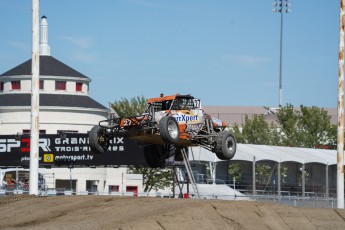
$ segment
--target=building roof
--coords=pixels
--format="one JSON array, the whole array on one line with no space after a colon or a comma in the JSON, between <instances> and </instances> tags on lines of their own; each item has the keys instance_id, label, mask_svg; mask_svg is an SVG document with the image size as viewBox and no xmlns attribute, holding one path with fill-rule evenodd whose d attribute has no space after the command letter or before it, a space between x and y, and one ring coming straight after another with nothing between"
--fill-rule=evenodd
<instances>
[{"instance_id":1,"label":"building roof","mask_svg":"<svg viewBox=\"0 0 345 230\"><path fill-rule=\"evenodd\" d=\"M328 165L333 165L337 164L337 150L316 149L308 148L289 147L277 146L260 145L248 144L237 144L237 150L235 155L232 160L236 161L247 161L251 162L256 161L264 161L287 162L297 162L302 164L313 163L318 163ZM215 154L201 147L192 147L191 150L192 154L189 154L190 160L201 161L208 161L215 162L222 161L217 158Z\"/></svg>"},{"instance_id":2,"label":"building roof","mask_svg":"<svg viewBox=\"0 0 345 230\"><path fill-rule=\"evenodd\" d=\"M80 108L101 109L108 109L102 105L88 96L77 95L55 94L40 94L40 106L55 107L76 107ZM19 94L21 93L16 94L0 94L0 106L31 106L31 94Z\"/></svg>"},{"instance_id":3,"label":"building roof","mask_svg":"<svg viewBox=\"0 0 345 230\"><path fill-rule=\"evenodd\" d=\"M58 76L77 77L82 78L89 79L88 77L84 75L65 64L51 56L40 56L40 75L43 76ZM13 76L30 75L32 74L31 67L32 69L31 59L27 61L0 75L0 78L4 76Z\"/></svg>"},{"instance_id":4,"label":"building roof","mask_svg":"<svg viewBox=\"0 0 345 230\"><path fill-rule=\"evenodd\" d=\"M272 113L272 110L269 110L268 107L262 106L217 106L203 105L203 109L204 109L206 113L219 119L225 122L229 125L239 124L240 125L245 123L245 116L247 115L249 119L252 119L253 115L264 115L264 119L269 123L277 123L277 118L276 114ZM326 110L331 119L331 123L337 125L337 108L322 108ZM296 110L299 110L299 107L295 107Z\"/></svg>"}]
</instances>

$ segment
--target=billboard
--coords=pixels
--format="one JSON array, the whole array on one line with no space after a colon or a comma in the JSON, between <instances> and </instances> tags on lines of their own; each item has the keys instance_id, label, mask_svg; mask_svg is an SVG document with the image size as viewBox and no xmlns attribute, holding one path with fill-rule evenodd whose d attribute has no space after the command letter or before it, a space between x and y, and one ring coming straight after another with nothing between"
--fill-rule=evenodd
<instances>
[{"instance_id":1,"label":"billboard","mask_svg":"<svg viewBox=\"0 0 345 230\"><path fill-rule=\"evenodd\" d=\"M145 146L138 145L137 143L123 137L114 137L110 142L109 150L103 154L96 154L92 152L89 146L89 141L88 134L66 133L62 136L58 134L54 135L40 135L39 142L39 162L40 166L51 167L68 165L75 166L126 166L130 165L135 166L147 166L144 155ZM18 137L14 135L0 135L0 167L9 167L14 166L29 167L30 153L30 136L22 136Z\"/></svg>"}]
</instances>

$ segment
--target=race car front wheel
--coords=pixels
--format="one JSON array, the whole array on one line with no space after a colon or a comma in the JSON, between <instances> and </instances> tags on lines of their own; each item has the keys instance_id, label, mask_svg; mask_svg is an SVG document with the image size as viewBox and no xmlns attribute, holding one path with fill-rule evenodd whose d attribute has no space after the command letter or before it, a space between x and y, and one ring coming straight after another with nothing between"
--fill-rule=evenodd
<instances>
[{"instance_id":1,"label":"race car front wheel","mask_svg":"<svg viewBox=\"0 0 345 230\"><path fill-rule=\"evenodd\" d=\"M166 116L161 119L159 125L160 133L161 137L165 144L173 144L178 142L179 140L180 132L178 124L175 118L170 116Z\"/></svg>"},{"instance_id":2,"label":"race car front wheel","mask_svg":"<svg viewBox=\"0 0 345 230\"><path fill-rule=\"evenodd\" d=\"M222 160L229 160L233 158L236 152L237 145L236 140L234 136L231 132L227 131L222 131L218 133L218 136L216 140L216 145L215 152L218 158Z\"/></svg>"},{"instance_id":3,"label":"race car front wheel","mask_svg":"<svg viewBox=\"0 0 345 230\"><path fill-rule=\"evenodd\" d=\"M105 129L100 127L101 126L95 126L90 130L89 135L89 142L91 150L95 153L100 154L106 152L109 146L109 142L108 137L106 134L106 130Z\"/></svg>"}]
</instances>

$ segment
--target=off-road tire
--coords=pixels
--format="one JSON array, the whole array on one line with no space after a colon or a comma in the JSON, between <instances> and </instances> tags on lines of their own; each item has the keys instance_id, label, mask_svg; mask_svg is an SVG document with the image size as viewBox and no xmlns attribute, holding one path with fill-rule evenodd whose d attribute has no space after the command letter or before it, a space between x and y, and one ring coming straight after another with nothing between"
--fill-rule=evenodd
<instances>
[{"instance_id":1,"label":"off-road tire","mask_svg":"<svg viewBox=\"0 0 345 230\"><path fill-rule=\"evenodd\" d=\"M106 131L105 129L100 127L101 126L95 126L90 130L89 135L89 144L91 149L94 153L101 154L106 152L109 146L109 140L107 134L106 136Z\"/></svg>"},{"instance_id":2,"label":"off-road tire","mask_svg":"<svg viewBox=\"0 0 345 230\"><path fill-rule=\"evenodd\" d=\"M222 131L218 133L218 137L216 137L216 144L215 153L218 158L222 160L228 160L232 159L235 155L237 146L236 140L234 136L231 132L227 131Z\"/></svg>"},{"instance_id":3,"label":"off-road tire","mask_svg":"<svg viewBox=\"0 0 345 230\"><path fill-rule=\"evenodd\" d=\"M170 116L165 116L167 117L164 117L160 120L159 125L160 135L162 139L165 144L174 144L178 142L179 140L180 133L179 126L175 118Z\"/></svg>"},{"instance_id":4,"label":"off-road tire","mask_svg":"<svg viewBox=\"0 0 345 230\"><path fill-rule=\"evenodd\" d=\"M147 165L152 168L164 168L166 165L166 153L165 155L163 146L155 145L146 145L144 149L144 154Z\"/></svg>"}]
</instances>

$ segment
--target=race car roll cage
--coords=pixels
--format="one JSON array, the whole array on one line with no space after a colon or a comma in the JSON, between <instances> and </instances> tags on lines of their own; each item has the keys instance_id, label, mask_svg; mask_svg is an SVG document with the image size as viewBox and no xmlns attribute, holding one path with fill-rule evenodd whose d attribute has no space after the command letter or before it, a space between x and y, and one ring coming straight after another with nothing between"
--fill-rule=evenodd
<instances>
[{"instance_id":1,"label":"race car roll cage","mask_svg":"<svg viewBox=\"0 0 345 230\"><path fill-rule=\"evenodd\" d=\"M143 114L138 116L120 117L115 117L115 114L111 114L107 120L103 120L98 123L100 127L106 130L106 134L109 139L116 136L127 136L127 132L132 129L138 131L142 131L142 134L147 134L149 133L154 134L158 128L158 124L155 120L155 111L172 110L179 110L202 109L201 106L200 100L188 95L178 96L171 100L164 100L152 102L147 104ZM214 138L218 137L218 132L222 131L226 128L222 126L214 126L210 115L205 114L205 122L202 124L198 124L198 130L194 130L188 126L188 122L186 122L186 127L185 132L190 135L188 139L194 144L201 146L208 150L214 152L215 147L213 139ZM172 115L169 111L166 116ZM126 125L121 126L122 123Z\"/></svg>"}]
</instances>

